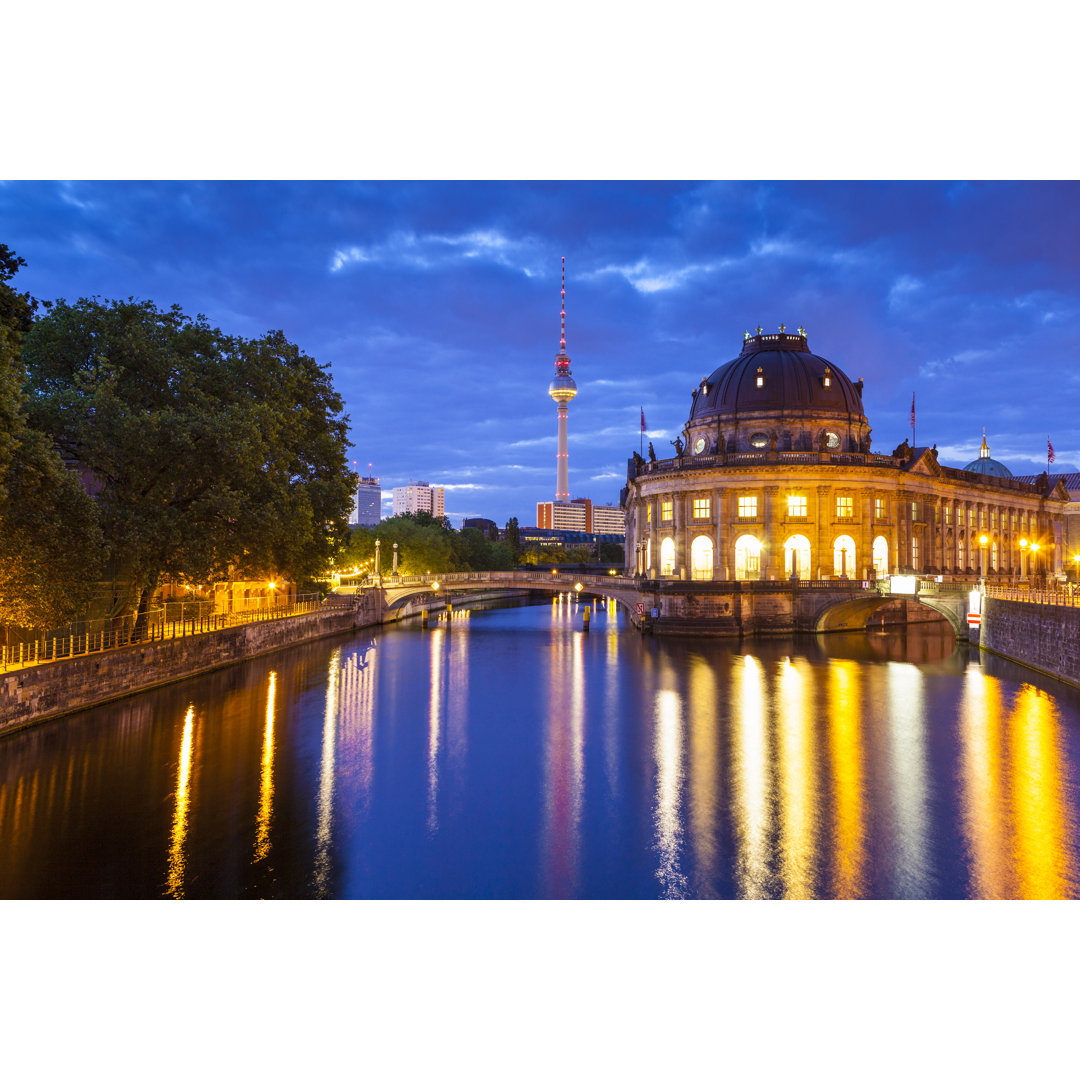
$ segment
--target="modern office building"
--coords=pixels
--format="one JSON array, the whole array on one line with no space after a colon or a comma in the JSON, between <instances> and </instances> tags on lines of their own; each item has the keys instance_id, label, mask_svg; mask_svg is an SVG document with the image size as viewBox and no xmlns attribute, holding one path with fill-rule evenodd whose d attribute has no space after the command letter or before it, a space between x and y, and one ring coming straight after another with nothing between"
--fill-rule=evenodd
<instances>
[{"instance_id":1,"label":"modern office building","mask_svg":"<svg viewBox=\"0 0 1080 1080\"><path fill-rule=\"evenodd\" d=\"M441 486L433 486L426 482L417 481L408 485L392 488L393 502L393 514L427 512L437 517L445 515L445 489Z\"/></svg>"},{"instance_id":2,"label":"modern office building","mask_svg":"<svg viewBox=\"0 0 1080 1080\"><path fill-rule=\"evenodd\" d=\"M693 390L691 410L672 459L649 461L634 453L624 494L627 569L653 577L704 580L770 580L872 577L900 573L1024 580L1061 571L1068 556L1063 534L1071 496L1061 474L1020 479L989 457L989 449L964 470L940 465L936 447L900 445L887 455L870 451L870 426L862 406L863 380L854 383L834 364L810 352L804 330L792 333L746 335L740 356L716 369Z\"/></svg>"},{"instance_id":3,"label":"modern office building","mask_svg":"<svg viewBox=\"0 0 1080 1080\"><path fill-rule=\"evenodd\" d=\"M381 503L382 493L379 478L367 477L360 477L354 502L354 511L350 518L350 524L365 526L378 525L381 519Z\"/></svg>"},{"instance_id":4,"label":"modern office building","mask_svg":"<svg viewBox=\"0 0 1080 1080\"><path fill-rule=\"evenodd\" d=\"M589 498L577 498L565 504L552 501L537 503L536 527L542 529L564 529L592 534L598 533L622 535L625 529L623 508L611 505L594 505Z\"/></svg>"}]
</instances>

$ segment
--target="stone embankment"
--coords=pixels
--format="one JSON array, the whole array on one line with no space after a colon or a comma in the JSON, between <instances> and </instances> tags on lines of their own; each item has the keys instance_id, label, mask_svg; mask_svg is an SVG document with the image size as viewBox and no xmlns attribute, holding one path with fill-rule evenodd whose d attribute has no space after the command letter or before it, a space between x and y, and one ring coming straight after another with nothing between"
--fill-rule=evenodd
<instances>
[{"instance_id":1,"label":"stone embankment","mask_svg":"<svg viewBox=\"0 0 1080 1080\"><path fill-rule=\"evenodd\" d=\"M349 605L328 605L321 610L285 618L250 623L186 637L139 644L15 670L0 675L0 734L38 721L81 710L288 647L382 622L382 594L371 592L358 597Z\"/></svg>"},{"instance_id":2,"label":"stone embankment","mask_svg":"<svg viewBox=\"0 0 1080 1080\"><path fill-rule=\"evenodd\" d=\"M1073 685L1080 686L1080 608L1031 603L987 597L984 602L979 644L984 649Z\"/></svg>"}]
</instances>

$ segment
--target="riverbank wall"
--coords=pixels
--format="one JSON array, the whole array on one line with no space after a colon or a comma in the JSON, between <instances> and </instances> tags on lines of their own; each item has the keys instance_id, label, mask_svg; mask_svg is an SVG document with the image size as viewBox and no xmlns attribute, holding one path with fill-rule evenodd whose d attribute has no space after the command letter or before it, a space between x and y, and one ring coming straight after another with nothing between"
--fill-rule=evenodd
<instances>
[{"instance_id":1,"label":"riverbank wall","mask_svg":"<svg viewBox=\"0 0 1080 1080\"><path fill-rule=\"evenodd\" d=\"M981 648L1080 688L1080 608L1039 604L986 597L984 603L979 638Z\"/></svg>"},{"instance_id":2,"label":"riverbank wall","mask_svg":"<svg viewBox=\"0 0 1080 1080\"><path fill-rule=\"evenodd\" d=\"M72 657L51 663L17 669L0 675L0 735L21 727L88 708L306 642L381 623L383 614L381 593L373 592L356 597L352 604L328 606L319 611L246 624L200 634Z\"/></svg>"}]
</instances>

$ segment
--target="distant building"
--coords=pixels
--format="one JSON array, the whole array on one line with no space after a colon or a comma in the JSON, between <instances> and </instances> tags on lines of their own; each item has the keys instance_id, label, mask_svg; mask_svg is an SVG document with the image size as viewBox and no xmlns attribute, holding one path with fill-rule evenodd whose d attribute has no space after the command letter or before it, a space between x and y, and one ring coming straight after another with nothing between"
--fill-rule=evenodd
<instances>
[{"instance_id":1,"label":"distant building","mask_svg":"<svg viewBox=\"0 0 1080 1080\"><path fill-rule=\"evenodd\" d=\"M354 511L350 518L350 524L366 526L378 525L381 518L381 493L380 478L364 478L360 477L354 503Z\"/></svg>"},{"instance_id":2,"label":"distant building","mask_svg":"<svg viewBox=\"0 0 1080 1080\"><path fill-rule=\"evenodd\" d=\"M420 481L401 487L392 488L393 500L393 514L426 512L437 517L444 516L445 489L441 486L434 486Z\"/></svg>"},{"instance_id":3,"label":"distant building","mask_svg":"<svg viewBox=\"0 0 1080 1080\"><path fill-rule=\"evenodd\" d=\"M625 517L622 507L607 505L593 505L589 498L577 498L566 504L553 501L537 503L537 529L571 530L591 534L597 533L616 534L621 538L625 531Z\"/></svg>"},{"instance_id":4,"label":"distant building","mask_svg":"<svg viewBox=\"0 0 1080 1080\"><path fill-rule=\"evenodd\" d=\"M497 537L499 530L497 525L493 520L480 517L463 518L461 527L463 530L470 528L476 529L487 535L492 535L493 530L496 537Z\"/></svg>"},{"instance_id":5,"label":"distant building","mask_svg":"<svg viewBox=\"0 0 1080 1080\"><path fill-rule=\"evenodd\" d=\"M621 546L625 540L623 533L592 533L581 531L522 526L519 530L519 538L523 548L553 548L562 549L585 546L596 547L597 544L613 544Z\"/></svg>"}]
</instances>

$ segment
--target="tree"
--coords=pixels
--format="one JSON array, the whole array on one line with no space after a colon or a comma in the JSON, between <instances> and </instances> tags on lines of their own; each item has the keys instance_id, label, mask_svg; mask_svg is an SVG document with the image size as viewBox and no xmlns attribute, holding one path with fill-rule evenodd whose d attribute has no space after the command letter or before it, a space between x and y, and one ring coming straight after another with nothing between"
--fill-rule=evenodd
<instances>
[{"instance_id":1,"label":"tree","mask_svg":"<svg viewBox=\"0 0 1080 1080\"><path fill-rule=\"evenodd\" d=\"M151 302L81 299L73 305L58 300L27 337L23 354L29 373L32 421L93 476L100 489L97 499L114 576L131 582L138 596L139 626L162 577L197 581L226 576L285 576L298 581L320 572L347 531L345 519L356 483L346 464L347 422L327 371L276 331L252 341L226 336L200 316L190 319L177 306L161 311Z\"/></svg>"},{"instance_id":2,"label":"tree","mask_svg":"<svg viewBox=\"0 0 1080 1080\"><path fill-rule=\"evenodd\" d=\"M518 519L514 517L509 518L505 527L505 540L510 549L513 558L516 563L521 561L522 551Z\"/></svg>"},{"instance_id":3,"label":"tree","mask_svg":"<svg viewBox=\"0 0 1080 1080\"><path fill-rule=\"evenodd\" d=\"M25 261L0 244L0 539L0 622L34 630L56 629L84 610L102 565L102 540L96 507L76 475L66 468L50 438L29 428L19 352L25 335L32 326L37 303L27 294L18 294L8 283Z\"/></svg>"}]
</instances>

